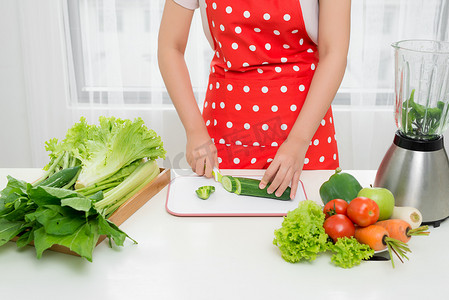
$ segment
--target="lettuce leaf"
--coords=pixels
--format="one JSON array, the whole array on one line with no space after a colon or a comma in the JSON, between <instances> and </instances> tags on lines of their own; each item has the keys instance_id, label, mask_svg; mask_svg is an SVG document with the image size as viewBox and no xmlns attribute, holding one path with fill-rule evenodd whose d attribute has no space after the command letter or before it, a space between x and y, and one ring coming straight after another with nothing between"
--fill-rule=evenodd
<instances>
[{"instance_id":1,"label":"lettuce leaf","mask_svg":"<svg viewBox=\"0 0 449 300\"><path fill-rule=\"evenodd\" d=\"M320 206L311 200L304 200L299 203L298 208L288 212L282 223L282 227L274 231L275 237L272 243L277 246L281 252L282 258L288 262L295 263L304 260L311 261L315 260L319 253L325 252L328 248L328 237L323 227L325 216Z\"/></svg>"},{"instance_id":2,"label":"lettuce leaf","mask_svg":"<svg viewBox=\"0 0 449 300\"><path fill-rule=\"evenodd\" d=\"M367 245L362 244L357 241L354 237L349 238L344 236L343 238L339 238L335 244L330 243L329 249L334 253L331 258L332 263L333 263L337 266L344 268L350 268L360 264L362 260L366 260L370 258L374 255L374 251Z\"/></svg>"},{"instance_id":3,"label":"lettuce leaf","mask_svg":"<svg viewBox=\"0 0 449 300\"><path fill-rule=\"evenodd\" d=\"M122 168L138 160L144 159L153 160L159 158L165 158L165 152L161 138L152 130L147 128L141 118L137 118L133 121L126 119L99 117L99 126L91 127L89 130L88 139L85 143L86 149L77 153L77 158L81 160L82 164L82 170L79 176L76 185L76 189L80 188L87 187L106 179L113 175Z\"/></svg>"}]
</instances>

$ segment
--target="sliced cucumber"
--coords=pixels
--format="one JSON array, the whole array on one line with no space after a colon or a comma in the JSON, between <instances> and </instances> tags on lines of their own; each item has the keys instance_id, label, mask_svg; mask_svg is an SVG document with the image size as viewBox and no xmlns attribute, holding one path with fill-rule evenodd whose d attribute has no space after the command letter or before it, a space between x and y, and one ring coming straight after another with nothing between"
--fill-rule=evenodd
<instances>
[{"instance_id":1,"label":"sliced cucumber","mask_svg":"<svg viewBox=\"0 0 449 300\"><path fill-rule=\"evenodd\" d=\"M237 187L235 178L231 176L222 176L221 181L221 183L224 189L229 192L234 193L236 192Z\"/></svg>"},{"instance_id":2,"label":"sliced cucumber","mask_svg":"<svg viewBox=\"0 0 449 300\"><path fill-rule=\"evenodd\" d=\"M201 199L206 200L208 199L213 192L215 192L215 187L213 186L200 186L196 191L197 196Z\"/></svg>"}]
</instances>

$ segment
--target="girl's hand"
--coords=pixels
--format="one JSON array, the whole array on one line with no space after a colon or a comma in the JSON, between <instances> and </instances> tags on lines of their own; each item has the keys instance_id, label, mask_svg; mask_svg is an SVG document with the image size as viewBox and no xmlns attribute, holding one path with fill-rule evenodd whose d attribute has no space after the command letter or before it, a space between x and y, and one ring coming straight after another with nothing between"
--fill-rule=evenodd
<instances>
[{"instance_id":1,"label":"girl's hand","mask_svg":"<svg viewBox=\"0 0 449 300\"><path fill-rule=\"evenodd\" d=\"M263 177L259 186L262 190L270 181L271 183L267 191L270 194L274 192L276 196L280 197L291 182L291 192L290 197L292 200L295 196L303 166L305 157L309 144L288 138L279 148L272 162L265 172Z\"/></svg>"},{"instance_id":2,"label":"girl's hand","mask_svg":"<svg viewBox=\"0 0 449 300\"><path fill-rule=\"evenodd\" d=\"M217 150L215 146L207 133L194 133L187 136L186 155L186 159L188 163L194 172L200 176L205 176L209 178L212 176L212 171L214 166L218 166Z\"/></svg>"}]
</instances>

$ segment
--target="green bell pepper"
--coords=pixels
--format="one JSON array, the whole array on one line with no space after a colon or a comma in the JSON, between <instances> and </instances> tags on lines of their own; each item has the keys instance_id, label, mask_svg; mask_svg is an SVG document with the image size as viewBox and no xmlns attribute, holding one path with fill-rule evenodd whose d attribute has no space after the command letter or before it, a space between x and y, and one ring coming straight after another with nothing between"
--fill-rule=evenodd
<instances>
[{"instance_id":1,"label":"green bell pepper","mask_svg":"<svg viewBox=\"0 0 449 300\"><path fill-rule=\"evenodd\" d=\"M344 173L341 168L337 168L332 176L330 176L329 180L323 183L320 188L319 192L324 205L330 201L334 199L342 199L348 202L348 203L352 200L357 197L358 192L362 189L362 187L355 177L348 173Z\"/></svg>"}]
</instances>

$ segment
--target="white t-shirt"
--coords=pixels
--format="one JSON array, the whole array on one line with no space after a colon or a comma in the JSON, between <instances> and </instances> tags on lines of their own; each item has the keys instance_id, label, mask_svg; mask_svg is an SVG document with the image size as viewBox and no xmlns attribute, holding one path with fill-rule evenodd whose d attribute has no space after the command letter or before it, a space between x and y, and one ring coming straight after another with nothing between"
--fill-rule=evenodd
<instances>
[{"instance_id":1,"label":"white t-shirt","mask_svg":"<svg viewBox=\"0 0 449 300\"><path fill-rule=\"evenodd\" d=\"M318 36L318 0L298 0L300 3L306 30L311 40L317 44ZM173 1L188 9L194 10L195 9L200 8L201 15L202 21L203 29L205 33L206 37L211 45L213 45L211 34L208 26L205 3L205 0L175 0Z\"/></svg>"}]
</instances>

